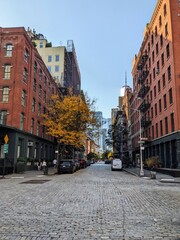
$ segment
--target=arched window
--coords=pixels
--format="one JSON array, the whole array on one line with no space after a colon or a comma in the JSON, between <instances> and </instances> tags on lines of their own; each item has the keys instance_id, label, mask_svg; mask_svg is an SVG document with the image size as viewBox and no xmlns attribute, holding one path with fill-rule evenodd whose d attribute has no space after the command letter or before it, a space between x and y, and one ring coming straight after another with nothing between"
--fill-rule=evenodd
<instances>
[{"instance_id":1,"label":"arched window","mask_svg":"<svg viewBox=\"0 0 180 240\"><path fill-rule=\"evenodd\" d=\"M165 3L164 6L164 17L167 13L167 8Z\"/></svg>"}]
</instances>

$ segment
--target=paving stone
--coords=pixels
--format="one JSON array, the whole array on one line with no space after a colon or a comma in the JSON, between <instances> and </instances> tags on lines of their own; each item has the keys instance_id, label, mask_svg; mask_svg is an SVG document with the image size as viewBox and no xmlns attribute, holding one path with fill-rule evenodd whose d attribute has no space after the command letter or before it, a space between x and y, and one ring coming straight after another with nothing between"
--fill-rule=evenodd
<instances>
[{"instance_id":1,"label":"paving stone","mask_svg":"<svg viewBox=\"0 0 180 240\"><path fill-rule=\"evenodd\" d=\"M0 210L1 214L0 223L0 240L85 240L99 240L103 239L118 240L149 240L153 239L160 240L180 240L180 215L178 210L180 209L180 189L178 184L164 184L154 181L136 177L125 172L111 172L110 165L102 164L94 164L89 167L81 170L73 174L66 174L50 176L45 176L50 180L42 184L21 184L25 179L18 178L0 180L1 200ZM36 180L38 175L29 173L25 180Z\"/></svg>"}]
</instances>

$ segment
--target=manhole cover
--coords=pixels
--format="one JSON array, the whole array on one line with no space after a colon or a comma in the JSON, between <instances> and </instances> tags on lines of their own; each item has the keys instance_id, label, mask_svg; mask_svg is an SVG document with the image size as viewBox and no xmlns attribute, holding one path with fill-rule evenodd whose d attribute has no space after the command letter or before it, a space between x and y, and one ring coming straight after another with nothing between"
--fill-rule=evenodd
<instances>
[{"instance_id":1,"label":"manhole cover","mask_svg":"<svg viewBox=\"0 0 180 240\"><path fill-rule=\"evenodd\" d=\"M51 180L44 180L38 179L36 180L30 180L23 182L19 183L22 184L42 184Z\"/></svg>"}]
</instances>

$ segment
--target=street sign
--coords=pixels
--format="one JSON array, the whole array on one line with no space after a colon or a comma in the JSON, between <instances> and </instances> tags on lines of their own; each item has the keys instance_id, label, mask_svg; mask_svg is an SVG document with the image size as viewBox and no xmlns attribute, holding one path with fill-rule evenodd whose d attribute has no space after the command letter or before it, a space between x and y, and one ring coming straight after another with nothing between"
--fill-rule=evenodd
<instances>
[{"instance_id":1,"label":"street sign","mask_svg":"<svg viewBox=\"0 0 180 240\"><path fill-rule=\"evenodd\" d=\"M7 144L9 140L7 133L4 138L5 143Z\"/></svg>"},{"instance_id":2,"label":"street sign","mask_svg":"<svg viewBox=\"0 0 180 240\"><path fill-rule=\"evenodd\" d=\"M8 150L9 144L4 144L4 153L8 153Z\"/></svg>"},{"instance_id":3,"label":"street sign","mask_svg":"<svg viewBox=\"0 0 180 240\"><path fill-rule=\"evenodd\" d=\"M139 144L144 144L146 142L144 141L138 141Z\"/></svg>"},{"instance_id":4,"label":"street sign","mask_svg":"<svg viewBox=\"0 0 180 240\"><path fill-rule=\"evenodd\" d=\"M141 145L141 150L144 150L146 148L142 146Z\"/></svg>"},{"instance_id":5,"label":"street sign","mask_svg":"<svg viewBox=\"0 0 180 240\"><path fill-rule=\"evenodd\" d=\"M139 140L144 141L148 141L148 138L142 138Z\"/></svg>"}]
</instances>

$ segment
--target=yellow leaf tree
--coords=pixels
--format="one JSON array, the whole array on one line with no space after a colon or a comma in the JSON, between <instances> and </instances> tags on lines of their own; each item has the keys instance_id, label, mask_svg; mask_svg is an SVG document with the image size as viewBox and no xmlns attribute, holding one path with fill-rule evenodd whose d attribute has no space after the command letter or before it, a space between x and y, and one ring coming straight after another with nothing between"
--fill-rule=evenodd
<instances>
[{"instance_id":1,"label":"yellow leaf tree","mask_svg":"<svg viewBox=\"0 0 180 240\"><path fill-rule=\"evenodd\" d=\"M86 95L82 94L77 96L71 94L66 96L60 100L56 94L52 96L49 102L48 108L48 112L43 115L44 119L43 123L46 128L46 132L50 135L55 137L61 146L71 146L75 148L80 148L85 146L85 141L87 137L87 133L90 129L94 129L97 123L95 116L94 99L92 102Z\"/></svg>"}]
</instances>

